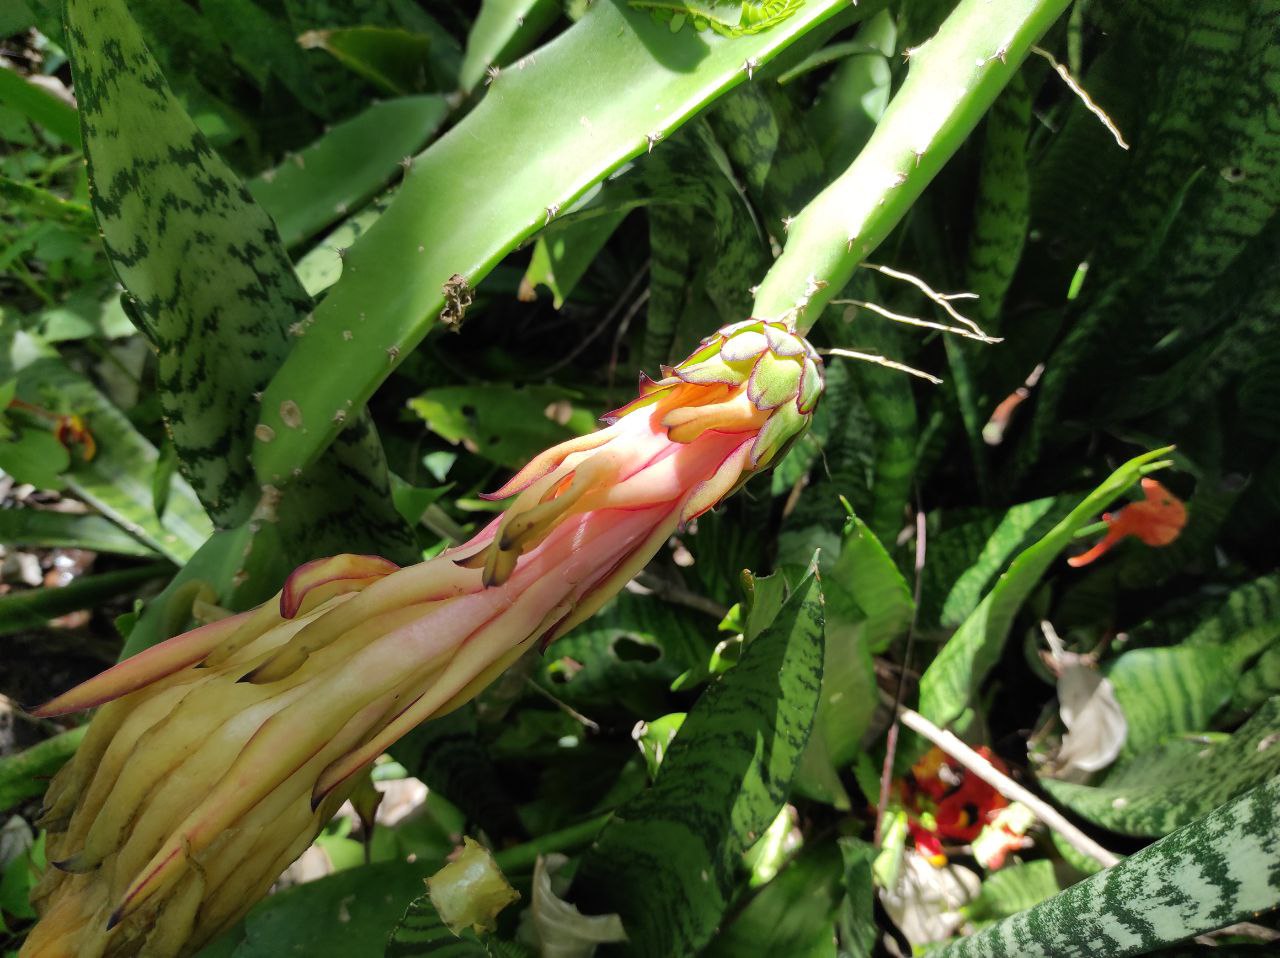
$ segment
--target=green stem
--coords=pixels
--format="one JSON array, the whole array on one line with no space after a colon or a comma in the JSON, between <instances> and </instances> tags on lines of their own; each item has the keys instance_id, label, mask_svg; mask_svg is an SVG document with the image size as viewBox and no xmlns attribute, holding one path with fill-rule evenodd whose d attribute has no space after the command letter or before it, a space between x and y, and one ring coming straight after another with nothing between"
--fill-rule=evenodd
<instances>
[{"instance_id":1,"label":"green stem","mask_svg":"<svg viewBox=\"0 0 1280 958\"><path fill-rule=\"evenodd\" d=\"M795 311L798 329L803 332L812 327L828 300L842 289L858 265L882 242L975 127L1031 49L1069 4L1071 0L962 0L932 39L907 53L911 71L869 141L850 167L821 193L792 222L786 247L759 287L754 310L755 316L776 317Z\"/></svg>"},{"instance_id":2,"label":"green stem","mask_svg":"<svg viewBox=\"0 0 1280 958\"><path fill-rule=\"evenodd\" d=\"M0 809L10 808L27 799L42 793L47 786L47 778L55 773L74 753L87 729L87 724L55 735L19 753L0 759Z\"/></svg>"},{"instance_id":3,"label":"green stem","mask_svg":"<svg viewBox=\"0 0 1280 958\"><path fill-rule=\"evenodd\" d=\"M97 606L146 582L172 574L174 567L165 560L126 569L81 577L61 588L39 588L12 593L0 598L0 635L6 635L30 628L43 628L48 620L75 611Z\"/></svg>"},{"instance_id":4,"label":"green stem","mask_svg":"<svg viewBox=\"0 0 1280 958\"><path fill-rule=\"evenodd\" d=\"M610 819L612 814L605 814L545 835L526 843L497 852L494 856L495 861L504 872L517 872L531 869L540 855L578 847L593 839Z\"/></svg>"}]
</instances>

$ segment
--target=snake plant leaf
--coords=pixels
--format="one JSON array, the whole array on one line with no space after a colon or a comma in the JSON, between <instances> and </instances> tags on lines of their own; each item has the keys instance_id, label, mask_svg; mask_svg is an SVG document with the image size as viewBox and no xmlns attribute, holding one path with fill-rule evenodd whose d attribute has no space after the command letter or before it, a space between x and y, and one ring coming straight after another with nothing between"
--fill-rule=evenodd
<instances>
[{"instance_id":1,"label":"snake plant leaf","mask_svg":"<svg viewBox=\"0 0 1280 958\"><path fill-rule=\"evenodd\" d=\"M336 125L308 147L246 184L254 199L273 217L285 247L294 248L361 206L390 181L404 159L420 150L443 122L448 109L443 96L427 95L399 97L374 104L353 118Z\"/></svg>"},{"instance_id":2,"label":"snake plant leaf","mask_svg":"<svg viewBox=\"0 0 1280 958\"><path fill-rule=\"evenodd\" d=\"M155 348L162 402L187 478L216 522L223 525L245 520L259 498L246 461L253 441L254 394L262 389L287 346L286 327L305 317L310 304L281 253L274 226L185 115L124 5L118 0L72 0L67 6L67 33L83 127L94 204L110 261L128 295L126 307Z\"/></svg>"},{"instance_id":3,"label":"snake plant leaf","mask_svg":"<svg viewBox=\"0 0 1280 958\"><path fill-rule=\"evenodd\" d=\"M449 293L475 287L505 254L572 204L605 176L664 137L724 90L746 80L745 61L766 62L804 33L849 6L844 0L812 0L774 28L735 40L685 31L678 34L621 3L594 3L578 23L495 78L478 107L417 159L388 211L348 253L344 271L265 394L261 421L277 438L254 449L255 468L264 482L281 483L316 457L337 433L338 424L329 422L335 408L361 408L399 362L439 321ZM300 410L309 430L289 429L279 414L282 402ZM341 355L345 375L319 378L313 370ZM456 305L444 314L451 323L458 320ZM866 16L866 3L849 16Z\"/></svg>"},{"instance_id":4,"label":"snake plant leaf","mask_svg":"<svg viewBox=\"0 0 1280 958\"><path fill-rule=\"evenodd\" d=\"M1101 954L1117 958L1145 952L1249 918L1280 903L1280 847L1274 839L1280 824L1280 779L1279 775L1106 870L1025 911L935 952L941 958L1081 958Z\"/></svg>"},{"instance_id":5,"label":"snake plant leaf","mask_svg":"<svg viewBox=\"0 0 1280 958\"><path fill-rule=\"evenodd\" d=\"M936 724L945 725L959 717L982 681L998 659L1017 613L1051 564L1069 543L1076 532L1139 480L1144 473L1143 468L1168 453L1169 449L1160 449L1135 457L1117 469L1042 538L1019 554L985 597L954 633L921 678L919 711Z\"/></svg>"},{"instance_id":6,"label":"snake plant leaf","mask_svg":"<svg viewBox=\"0 0 1280 958\"><path fill-rule=\"evenodd\" d=\"M668 749L653 786L622 806L582 862L573 888L576 902L595 913L619 912L635 955L674 958L692 955L709 941L728 904L742 852L764 833L781 808L805 746L819 697L823 655L821 591L813 574L796 589L771 626L746 645L739 662L701 696Z\"/></svg>"},{"instance_id":7,"label":"snake plant leaf","mask_svg":"<svg viewBox=\"0 0 1280 958\"><path fill-rule=\"evenodd\" d=\"M247 459L251 445L270 438L253 427L260 392L288 349L289 329L298 332L307 324L311 302L294 273L271 220L185 115L121 0L73 0L68 6L68 38L81 109L95 208L111 263L127 292L126 308L155 348L161 399L183 470L215 523L225 528L251 522L257 556L273 555L284 570L318 555L357 550L405 559L412 540L392 504L385 461L372 421L347 405L325 411L324 421L340 433L332 451L286 494L257 485ZM305 431L321 425L286 406L282 428Z\"/></svg>"},{"instance_id":8,"label":"snake plant leaf","mask_svg":"<svg viewBox=\"0 0 1280 958\"><path fill-rule=\"evenodd\" d=\"M1223 742L1220 736L1197 740L1195 736L1173 737L1116 767L1098 787L1045 779L1040 784L1058 801L1083 818L1119 833L1147 836L1164 835L1274 775L1280 774L1280 741L1276 740L1280 723L1280 697L1273 697L1245 724Z\"/></svg>"}]
</instances>

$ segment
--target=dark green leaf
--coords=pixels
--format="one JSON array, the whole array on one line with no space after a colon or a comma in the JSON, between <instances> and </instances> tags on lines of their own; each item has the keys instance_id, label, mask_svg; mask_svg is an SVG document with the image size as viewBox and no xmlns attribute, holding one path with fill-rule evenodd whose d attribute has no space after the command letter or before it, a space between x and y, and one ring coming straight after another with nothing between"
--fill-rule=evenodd
<instances>
[{"instance_id":1,"label":"dark green leaf","mask_svg":"<svg viewBox=\"0 0 1280 958\"><path fill-rule=\"evenodd\" d=\"M781 807L801 756L817 704L822 670L822 608L817 579L811 577L798 587L771 628L746 646L741 661L702 695L669 748L654 785L622 807L582 863L575 884L575 898L593 912L620 912L635 954L674 958L695 953L711 936L731 896L740 854L765 831Z\"/></svg>"}]
</instances>

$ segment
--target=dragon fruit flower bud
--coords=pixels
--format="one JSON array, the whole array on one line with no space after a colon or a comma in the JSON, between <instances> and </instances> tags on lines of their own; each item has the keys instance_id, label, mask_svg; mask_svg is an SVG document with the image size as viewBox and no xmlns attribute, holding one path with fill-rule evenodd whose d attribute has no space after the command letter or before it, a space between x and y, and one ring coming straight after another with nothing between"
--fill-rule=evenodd
<instances>
[{"instance_id":1,"label":"dragon fruit flower bud","mask_svg":"<svg viewBox=\"0 0 1280 958\"><path fill-rule=\"evenodd\" d=\"M190 955L239 919L312 840L380 754L419 723L462 706L529 649L549 643L594 613L644 567L678 527L715 506L753 474L775 463L806 426L823 388L821 362L810 346L781 323L752 320L722 329L658 381L643 380L639 398L606 417L607 428L541 453L492 498L515 497L506 510L469 542L403 570L378 557L342 555L299 566L273 601L169 639L115 666L35 711L47 717L101 705L77 754L50 783L43 817L51 863L33 895L41 917L23 947L22 958Z\"/></svg>"}]
</instances>

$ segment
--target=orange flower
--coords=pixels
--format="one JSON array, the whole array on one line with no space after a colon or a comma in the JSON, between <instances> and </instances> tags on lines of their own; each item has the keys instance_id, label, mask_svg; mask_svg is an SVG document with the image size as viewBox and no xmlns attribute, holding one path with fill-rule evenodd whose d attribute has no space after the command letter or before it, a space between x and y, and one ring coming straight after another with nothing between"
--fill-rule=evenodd
<instances>
[{"instance_id":1,"label":"orange flower","mask_svg":"<svg viewBox=\"0 0 1280 958\"><path fill-rule=\"evenodd\" d=\"M1178 538L1187 520L1186 505L1156 480L1148 477L1140 481L1146 499L1123 506L1116 514L1104 513L1103 520L1108 526L1106 536L1085 553L1067 559L1071 567L1078 568L1089 564L1110 550L1125 537L1133 536L1149 546L1158 547L1167 546Z\"/></svg>"}]
</instances>

